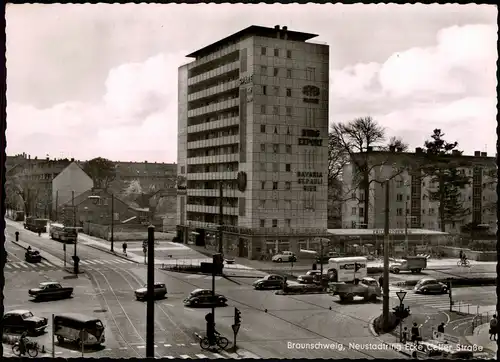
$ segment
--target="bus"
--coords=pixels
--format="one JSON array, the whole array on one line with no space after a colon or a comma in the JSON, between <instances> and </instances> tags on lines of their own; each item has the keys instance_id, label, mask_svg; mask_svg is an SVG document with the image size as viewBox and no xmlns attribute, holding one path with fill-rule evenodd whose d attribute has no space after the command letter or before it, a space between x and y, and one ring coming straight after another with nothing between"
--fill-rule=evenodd
<instances>
[{"instance_id":1,"label":"bus","mask_svg":"<svg viewBox=\"0 0 500 362\"><path fill-rule=\"evenodd\" d=\"M63 224L55 223L50 225L49 232L50 236L52 239L66 242L70 242L75 243L77 238L77 228L69 227L64 226Z\"/></svg>"},{"instance_id":2,"label":"bus","mask_svg":"<svg viewBox=\"0 0 500 362\"><path fill-rule=\"evenodd\" d=\"M328 262L328 266L327 273L330 280L337 282L351 282L355 280L355 279L359 280L367 276L367 257L342 257L340 258L330 258Z\"/></svg>"},{"instance_id":3,"label":"bus","mask_svg":"<svg viewBox=\"0 0 500 362\"><path fill-rule=\"evenodd\" d=\"M54 328L53 332L59 343L63 343L66 340L70 342L77 343L79 347L97 345L102 345L105 341L105 327L100 319L94 317L76 313L66 313L62 314L54 315Z\"/></svg>"}]
</instances>

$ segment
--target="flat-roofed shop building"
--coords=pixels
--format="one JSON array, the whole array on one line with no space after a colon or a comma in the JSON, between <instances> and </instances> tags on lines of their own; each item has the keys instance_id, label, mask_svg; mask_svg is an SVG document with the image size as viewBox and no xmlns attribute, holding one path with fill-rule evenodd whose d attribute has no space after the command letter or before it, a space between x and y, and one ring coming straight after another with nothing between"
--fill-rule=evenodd
<instances>
[{"instance_id":1,"label":"flat-roofed shop building","mask_svg":"<svg viewBox=\"0 0 500 362\"><path fill-rule=\"evenodd\" d=\"M329 49L328 45L306 42L317 35L293 31L277 26L273 28L251 26L188 55L195 60L179 68L178 151L178 174L186 183L179 185L177 223L185 242L192 232L202 235L216 231L219 224L219 183L223 184L223 253L252 258L285 250L297 251L315 238L327 235L327 168Z\"/></svg>"}]
</instances>

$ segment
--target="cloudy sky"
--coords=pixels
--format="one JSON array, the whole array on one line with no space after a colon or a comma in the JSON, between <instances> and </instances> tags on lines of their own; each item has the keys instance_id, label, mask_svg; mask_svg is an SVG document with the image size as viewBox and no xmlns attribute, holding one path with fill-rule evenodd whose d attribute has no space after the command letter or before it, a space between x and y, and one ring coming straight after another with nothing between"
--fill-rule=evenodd
<instances>
[{"instance_id":1,"label":"cloudy sky","mask_svg":"<svg viewBox=\"0 0 500 362\"><path fill-rule=\"evenodd\" d=\"M186 54L251 25L273 26L278 24L294 30L321 34L316 40L330 44L331 61L330 122L347 121L357 117L371 116L387 128L388 136L402 136L413 148L422 145L434 128L440 128L468 154L478 149L494 155L496 146L496 73L497 9L492 6L464 5L219 5L212 4L184 5L51 5L7 5L7 151L9 155L25 152L38 157L90 159L98 156L124 161L177 162L177 67L189 61Z\"/></svg>"}]
</instances>

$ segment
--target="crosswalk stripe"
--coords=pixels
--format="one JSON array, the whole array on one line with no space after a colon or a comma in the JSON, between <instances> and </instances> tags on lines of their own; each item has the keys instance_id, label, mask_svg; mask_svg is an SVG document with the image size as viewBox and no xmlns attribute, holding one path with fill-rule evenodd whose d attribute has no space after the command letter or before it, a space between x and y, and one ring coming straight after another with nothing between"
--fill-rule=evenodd
<instances>
[{"instance_id":1,"label":"crosswalk stripe","mask_svg":"<svg viewBox=\"0 0 500 362\"><path fill-rule=\"evenodd\" d=\"M106 261L106 262L111 263L116 264L119 262L115 259L111 259Z\"/></svg>"},{"instance_id":2,"label":"crosswalk stripe","mask_svg":"<svg viewBox=\"0 0 500 362\"><path fill-rule=\"evenodd\" d=\"M212 280L212 276L208 276L203 279L207 280ZM221 276L217 276L216 275L215 280L219 280L223 278Z\"/></svg>"},{"instance_id":3,"label":"crosswalk stripe","mask_svg":"<svg viewBox=\"0 0 500 362\"><path fill-rule=\"evenodd\" d=\"M188 355L180 355L181 358L186 359L190 359L190 356Z\"/></svg>"},{"instance_id":4,"label":"crosswalk stripe","mask_svg":"<svg viewBox=\"0 0 500 362\"><path fill-rule=\"evenodd\" d=\"M201 359L207 359L208 357L203 354L195 354L195 356Z\"/></svg>"},{"instance_id":5,"label":"crosswalk stripe","mask_svg":"<svg viewBox=\"0 0 500 362\"><path fill-rule=\"evenodd\" d=\"M94 263L101 264L101 265L104 264L104 261L100 260L93 260Z\"/></svg>"},{"instance_id":6,"label":"crosswalk stripe","mask_svg":"<svg viewBox=\"0 0 500 362\"><path fill-rule=\"evenodd\" d=\"M185 278L189 279L195 279L203 277L203 275L190 275Z\"/></svg>"},{"instance_id":7,"label":"crosswalk stripe","mask_svg":"<svg viewBox=\"0 0 500 362\"><path fill-rule=\"evenodd\" d=\"M175 357L173 356L163 356L163 358L171 359L175 359Z\"/></svg>"},{"instance_id":8,"label":"crosswalk stripe","mask_svg":"<svg viewBox=\"0 0 500 362\"><path fill-rule=\"evenodd\" d=\"M14 268L19 269L21 269L21 267L15 263L14 263L12 264L11 264Z\"/></svg>"},{"instance_id":9,"label":"crosswalk stripe","mask_svg":"<svg viewBox=\"0 0 500 362\"><path fill-rule=\"evenodd\" d=\"M171 347L171 344L164 344L164 347Z\"/></svg>"},{"instance_id":10,"label":"crosswalk stripe","mask_svg":"<svg viewBox=\"0 0 500 362\"><path fill-rule=\"evenodd\" d=\"M96 263L93 261L89 260L85 261L89 264L93 265Z\"/></svg>"},{"instance_id":11,"label":"crosswalk stripe","mask_svg":"<svg viewBox=\"0 0 500 362\"><path fill-rule=\"evenodd\" d=\"M237 353L233 353L225 352L224 350L224 353L228 355L228 357L235 359L238 359L239 355Z\"/></svg>"},{"instance_id":12,"label":"crosswalk stripe","mask_svg":"<svg viewBox=\"0 0 500 362\"><path fill-rule=\"evenodd\" d=\"M45 260L42 260L41 263L42 265L51 267L54 266L53 264Z\"/></svg>"},{"instance_id":13,"label":"crosswalk stripe","mask_svg":"<svg viewBox=\"0 0 500 362\"><path fill-rule=\"evenodd\" d=\"M217 358L224 359L224 357L218 353L213 353L213 355Z\"/></svg>"},{"instance_id":14,"label":"crosswalk stripe","mask_svg":"<svg viewBox=\"0 0 500 362\"><path fill-rule=\"evenodd\" d=\"M129 263L129 261L127 260L119 259L115 260L118 262L116 263Z\"/></svg>"},{"instance_id":15,"label":"crosswalk stripe","mask_svg":"<svg viewBox=\"0 0 500 362\"><path fill-rule=\"evenodd\" d=\"M9 264L5 264L5 268L7 269L11 269L13 267Z\"/></svg>"}]
</instances>

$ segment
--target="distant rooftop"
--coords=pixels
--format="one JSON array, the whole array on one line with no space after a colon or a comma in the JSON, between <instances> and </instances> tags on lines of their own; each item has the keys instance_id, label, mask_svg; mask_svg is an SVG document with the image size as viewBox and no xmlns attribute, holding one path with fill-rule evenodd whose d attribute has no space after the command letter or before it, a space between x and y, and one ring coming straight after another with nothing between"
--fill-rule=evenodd
<instances>
[{"instance_id":1,"label":"distant rooftop","mask_svg":"<svg viewBox=\"0 0 500 362\"><path fill-rule=\"evenodd\" d=\"M204 47L192 53L187 55L187 57L196 58L202 57L211 53L218 47L224 44L236 41L246 36L258 36L272 38L279 38L284 39L286 33L286 40L300 41L304 42L318 36L317 34L306 33L288 30L286 26L281 28L278 25L272 28L253 25L211 44Z\"/></svg>"}]
</instances>

